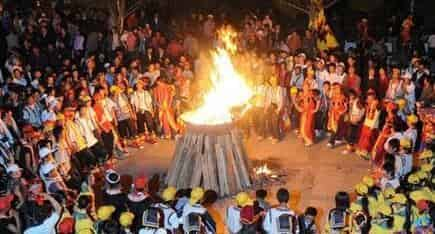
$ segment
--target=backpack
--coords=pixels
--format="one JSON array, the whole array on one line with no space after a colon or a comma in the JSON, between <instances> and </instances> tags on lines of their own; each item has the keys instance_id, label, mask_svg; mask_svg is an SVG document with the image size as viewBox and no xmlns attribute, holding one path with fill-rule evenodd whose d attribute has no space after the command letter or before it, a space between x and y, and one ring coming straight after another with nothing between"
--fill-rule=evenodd
<instances>
[{"instance_id":1,"label":"backpack","mask_svg":"<svg viewBox=\"0 0 435 234\"><path fill-rule=\"evenodd\" d=\"M201 214L197 213L189 213L185 218L183 227L184 231L185 234L198 233L202 233L203 229L202 228L203 221L202 220Z\"/></svg>"},{"instance_id":2,"label":"backpack","mask_svg":"<svg viewBox=\"0 0 435 234\"><path fill-rule=\"evenodd\" d=\"M347 211L342 209L335 208L330 211L328 218L329 226L331 230L331 232L336 231L341 231L349 226L349 215Z\"/></svg>"},{"instance_id":3,"label":"backpack","mask_svg":"<svg viewBox=\"0 0 435 234\"><path fill-rule=\"evenodd\" d=\"M150 228L156 228L156 229L161 227L162 220L164 220L164 214L162 210L156 207L149 207L149 208L145 210L142 216L142 226Z\"/></svg>"},{"instance_id":4,"label":"backpack","mask_svg":"<svg viewBox=\"0 0 435 234\"><path fill-rule=\"evenodd\" d=\"M296 233L296 228L297 224L296 223L296 217L290 214L280 214L282 215L278 216L277 221L278 228L277 229L279 234L291 234Z\"/></svg>"}]
</instances>

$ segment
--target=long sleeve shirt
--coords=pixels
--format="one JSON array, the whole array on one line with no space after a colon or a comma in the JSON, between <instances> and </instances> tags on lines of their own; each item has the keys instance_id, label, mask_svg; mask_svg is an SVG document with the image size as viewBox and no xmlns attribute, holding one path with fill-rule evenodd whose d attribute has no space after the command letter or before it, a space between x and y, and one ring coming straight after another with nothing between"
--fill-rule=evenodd
<instances>
[{"instance_id":1,"label":"long sleeve shirt","mask_svg":"<svg viewBox=\"0 0 435 234\"><path fill-rule=\"evenodd\" d=\"M131 95L130 99L131 103L134 108L136 112L140 112L143 113L144 111L153 112L153 100L151 94L147 91L141 90L143 91L136 91Z\"/></svg>"}]
</instances>

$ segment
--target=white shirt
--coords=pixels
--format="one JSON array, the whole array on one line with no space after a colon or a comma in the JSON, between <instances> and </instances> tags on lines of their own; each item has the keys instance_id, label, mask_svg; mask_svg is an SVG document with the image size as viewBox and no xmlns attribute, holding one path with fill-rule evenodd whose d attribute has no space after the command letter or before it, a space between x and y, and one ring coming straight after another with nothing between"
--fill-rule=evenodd
<instances>
[{"instance_id":1,"label":"white shirt","mask_svg":"<svg viewBox=\"0 0 435 234\"><path fill-rule=\"evenodd\" d=\"M41 225L36 226L29 228L23 232L25 233L23 234L55 234L56 232L55 228L57 223L60 218L60 216L58 213L54 212L46 219L45 219Z\"/></svg>"},{"instance_id":2,"label":"white shirt","mask_svg":"<svg viewBox=\"0 0 435 234\"><path fill-rule=\"evenodd\" d=\"M242 229L242 225L240 221L240 208L236 206L230 206L229 208L228 206L226 217L226 224L228 228L230 233L237 233Z\"/></svg>"},{"instance_id":3,"label":"white shirt","mask_svg":"<svg viewBox=\"0 0 435 234\"><path fill-rule=\"evenodd\" d=\"M400 185L399 179L397 178L393 178L395 179L390 180L384 177L383 177L380 182L380 186L382 190L386 189L386 188L390 187L394 189L398 188Z\"/></svg>"},{"instance_id":4,"label":"white shirt","mask_svg":"<svg viewBox=\"0 0 435 234\"><path fill-rule=\"evenodd\" d=\"M164 204L160 203L154 205L152 206L158 208L163 211L164 215L164 228L171 231L177 228L178 228L180 221L174 209Z\"/></svg>"},{"instance_id":5,"label":"white shirt","mask_svg":"<svg viewBox=\"0 0 435 234\"><path fill-rule=\"evenodd\" d=\"M395 155L395 167L396 177L399 178L406 176L407 174L411 172L413 164L413 159L412 155L408 154L405 154L401 155Z\"/></svg>"},{"instance_id":6,"label":"white shirt","mask_svg":"<svg viewBox=\"0 0 435 234\"><path fill-rule=\"evenodd\" d=\"M46 110L43 111L41 115L41 120L42 122L51 121L56 121L57 117L56 118L56 113L52 111L50 111L46 109Z\"/></svg>"},{"instance_id":7,"label":"white shirt","mask_svg":"<svg viewBox=\"0 0 435 234\"><path fill-rule=\"evenodd\" d=\"M95 130L95 129L92 123L89 119L79 117L79 118L76 119L76 122L79 127L80 131L83 135L86 141L88 148L89 148L97 144L98 140L95 136L93 131Z\"/></svg>"},{"instance_id":8,"label":"white shirt","mask_svg":"<svg viewBox=\"0 0 435 234\"><path fill-rule=\"evenodd\" d=\"M413 128L409 128L404 132L404 136L408 138L408 140L409 138L412 144L412 149L416 149L415 148L417 137L417 129Z\"/></svg>"},{"instance_id":9,"label":"white shirt","mask_svg":"<svg viewBox=\"0 0 435 234\"><path fill-rule=\"evenodd\" d=\"M137 112L147 111L149 112L153 112L153 101L151 96L149 92L144 90L142 91L135 91L131 96L131 103Z\"/></svg>"},{"instance_id":10,"label":"white shirt","mask_svg":"<svg viewBox=\"0 0 435 234\"><path fill-rule=\"evenodd\" d=\"M279 226L279 222L278 218L282 215L288 214L289 215L296 217L295 212L287 208L277 207L278 208L273 208L269 210L264 218L263 225L264 230L268 233L271 234L275 234L280 232L278 230Z\"/></svg>"},{"instance_id":11,"label":"white shirt","mask_svg":"<svg viewBox=\"0 0 435 234\"><path fill-rule=\"evenodd\" d=\"M428 47L431 48L435 48L435 34L433 34L429 36L427 41L428 43Z\"/></svg>"}]
</instances>

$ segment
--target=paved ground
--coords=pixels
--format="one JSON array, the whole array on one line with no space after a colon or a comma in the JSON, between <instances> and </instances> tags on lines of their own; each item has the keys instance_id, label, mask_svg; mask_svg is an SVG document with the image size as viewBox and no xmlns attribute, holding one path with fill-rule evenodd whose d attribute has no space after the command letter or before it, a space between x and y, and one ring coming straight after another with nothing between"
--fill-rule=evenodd
<instances>
[{"instance_id":1,"label":"paved ground","mask_svg":"<svg viewBox=\"0 0 435 234\"><path fill-rule=\"evenodd\" d=\"M279 143L274 145L268 140L259 141L252 138L246 141L246 147L250 160L262 160L278 165L287 171L288 175L285 187L291 191L291 207L300 213L308 206L313 206L319 209L319 223L323 223L325 217L325 213L334 203L334 196L337 190L351 191L353 187L368 171L368 163L355 155L349 155L345 156L340 153L343 147L335 149L328 149L323 141L309 148L305 148L300 140L296 138L293 134L289 134L284 140ZM165 173L171 161L174 148L174 141L161 141L157 144L148 146L140 150L131 150L132 155L129 159L121 161L118 166L120 172L124 172L133 175L141 174L142 173L149 176L155 173ZM215 207L217 211L223 211L226 205L230 204L230 199L218 201ZM269 200L273 203L275 203L274 193L278 186L273 186L266 189L270 191ZM217 220L220 227L222 226L224 216L218 214L225 214L225 212L214 212L214 215ZM219 233L224 233L221 227Z\"/></svg>"}]
</instances>

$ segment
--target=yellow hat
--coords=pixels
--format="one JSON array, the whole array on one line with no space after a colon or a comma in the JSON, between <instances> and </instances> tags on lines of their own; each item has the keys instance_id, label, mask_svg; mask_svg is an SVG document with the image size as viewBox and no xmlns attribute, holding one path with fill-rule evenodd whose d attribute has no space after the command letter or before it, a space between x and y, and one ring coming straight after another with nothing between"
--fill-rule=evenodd
<instances>
[{"instance_id":1,"label":"yellow hat","mask_svg":"<svg viewBox=\"0 0 435 234\"><path fill-rule=\"evenodd\" d=\"M433 168L433 165L429 163L421 165L421 170L424 172L431 172Z\"/></svg>"},{"instance_id":2,"label":"yellow hat","mask_svg":"<svg viewBox=\"0 0 435 234\"><path fill-rule=\"evenodd\" d=\"M109 219L115 210L115 207L113 206L103 206L99 208L97 212L98 219L102 220L100 221L105 221Z\"/></svg>"},{"instance_id":3,"label":"yellow hat","mask_svg":"<svg viewBox=\"0 0 435 234\"><path fill-rule=\"evenodd\" d=\"M94 224L91 219L87 218L86 219L82 219L76 220L75 225L75 229L77 234L78 233L83 234L92 233L93 228Z\"/></svg>"},{"instance_id":4,"label":"yellow hat","mask_svg":"<svg viewBox=\"0 0 435 234\"><path fill-rule=\"evenodd\" d=\"M198 187L194 188L191 192L190 197L190 204L195 204L202 199L204 194L204 190L202 188Z\"/></svg>"},{"instance_id":5,"label":"yellow hat","mask_svg":"<svg viewBox=\"0 0 435 234\"><path fill-rule=\"evenodd\" d=\"M404 137L400 139L400 146L407 149L411 148L411 142L409 138Z\"/></svg>"},{"instance_id":6,"label":"yellow hat","mask_svg":"<svg viewBox=\"0 0 435 234\"><path fill-rule=\"evenodd\" d=\"M416 115L412 114L412 115L407 116L407 123L412 124L416 124L418 121L418 117Z\"/></svg>"},{"instance_id":7,"label":"yellow hat","mask_svg":"<svg viewBox=\"0 0 435 234\"><path fill-rule=\"evenodd\" d=\"M384 197L388 199L393 197L395 194L395 190L393 188L389 187L387 188L383 191Z\"/></svg>"},{"instance_id":8,"label":"yellow hat","mask_svg":"<svg viewBox=\"0 0 435 234\"><path fill-rule=\"evenodd\" d=\"M374 181L372 177L370 176L364 176L362 180L364 184L368 186L369 187L375 186L374 185Z\"/></svg>"},{"instance_id":9,"label":"yellow hat","mask_svg":"<svg viewBox=\"0 0 435 234\"><path fill-rule=\"evenodd\" d=\"M58 113L56 116L56 118L59 122L59 120L64 120L64 115L62 113Z\"/></svg>"},{"instance_id":10,"label":"yellow hat","mask_svg":"<svg viewBox=\"0 0 435 234\"><path fill-rule=\"evenodd\" d=\"M76 234L94 234L94 232L90 229L85 229L77 231L76 230Z\"/></svg>"},{"instance_id":11,"label":"yellow hat","mask_svg":"<svg viewBox=\"0 0 435 234\"><path fill-rule=\"evenodd\" d=\"M133 213L129 212L123 212L120 217L119 219L120 225L124 227L128 227L132 225L133 220L135 216Z\"/></svg>"},{"instance_id":12,"label":"yellow hat","mask_svg":"<svg viewBox=\"0 0 435 234\"><path fill-rule=\"evenodd\" d=\"M134 90L132 88L128 88L127 91L128 95L129 94L133 93Z\"/></svg>"},{"instance_id":13,"label":"yellow hat","mask_svg":"<svg viewBox=\"0 0 435 234\"><path fill-rule=\"evenodd\" d=\"M396 102L397 106L398 104L399 109L403 109L406 105L406 103L407 103L405 99L398 99Z\"/></svg>"},{"instance_id":14,"label":"yellow hat","mask_svg":"<svg viewBox=\"0 0 435 234\"><path fill-rule=\"evenodd\" d=\"M379 205L377 208L377 212L383 215L387 216L391 215L392 211L391 207L387 204L384 202L380 204Z\"/></svg>"},{"instance_id":15,"label":"yellow hat","mask_svg":"<svg viewBox=\"0 0 435 234\"><path fill-rule=\"evenodd\" d=\"M432 201L432 193L426 189L422 189L420 190L414 191L410 193L410 199L411 199L416 202L423 200L430 201Z\"/></svg>"},{"instance_id":16,"label":"yellow hat","mask_svg":"<svg viewBox=\"0 0 435 234\"><path fill-rule=\"evenodd\" d=\"M249 193L243 192L241 192L236 195L235 200L238 206L243 207L248 205L252 205L253 203L253 201L248 194Z\"/></svg>"},{"instance_id":17,"label":"yellow hat","mask_svg":"<svg viewBox=\"0 0 435 234\"><path fill-rule=\"evenodd\" d=\"M432 158L433 156L433 152L431 150L427 150L428 149L424 150L424 151L420 153L419 158L419 159L423 159Z\"/></svg>"},{"instance_id":18,"label":"yellow hat","mask_svg":"<svg viewBox=\"0 0 435 234\"><path fill-rule=\"evenodd\" d=\"M293 95L297 94L298 92L298 88L296 87L292 87L290 90L290 94Z\"/></svg>"},{"instance_id":19,"label":"yellow hat","mask_svg":"<svg viewBox=\"0 0 435 234\"><path fill-rule=\"evenodd\" d=\"M414 184L414 185L419 183L420 181L419 177L414 173L414 174L409 175L408 180L407 178L408 183L413 184Z\"/></svg>"},{"instance_id":20,"label":"yellow hat","mask_svg":"<svg viewBox=\"0 0 435 234\"><path fill-rule=\"evenodd\" d=\"M110 87L110 92L113 94L119 93L121 90L118 86L114 85Z\"/></svg>"},{"instance_id":21,"label":"yellow hat","mask_svg":"<svg viewBox=\"0 0 435 234\"><path fill-rule=\"evenodd\" d=\"M164 191L163 190L162 197L164 201L169 201L174 200L176 192L176 189L177 188L169 186L171 187L167 187Z\"/></svg>"},{"instance_id":22,"label":"yellow hat","mask_svg":"<svg viewBox=\"0 0 435 234\"><path fill-rule=\"evenodd\" d=\"M422 180L429 178L428 177L428 173L424 172L426 171L420 170L415 173L421 181Z\"/></svg>"},{"instance_id":23,"label":"yellow hat","mask_svg":"<svg viewBox=\"0 0 435 234\"><path fill-rule=\"evenodd\" d=\"M91 97L88 95L84 96L79 99L84 103L91 101Z\"/></svg>"},{"instance_id":24,"label":"yellow hat","mask_svg":"<svg viewBox=\"0 0 435 234\"><path fill-rule=\"evenodd\" d=\"M391 200L392 203L406 204L407 199L405 195L401 193L396 193Z\"/></svg>"},{"instance_id":25,"label":"yellow hat","mask_svg":"<svg viewBox=\"0 0 435 234\"><path fill-rule=\"evenodd\" d=\"M366 184L362 183L358 183L355 187L355 190L358 194L363 195L367 194L368 192L368 186Z\"/></svg>"},{"instance_id":26,"label":"yellow hat","mask_svg":"<svg viewBox=\"0 0 435 234\"><path fill-rule=\"evenodd\" d=\"M361 205L354 202L353 202L350 207L350 211L353 213L355 213L359 211L362 211L362 207Z\"/></svg>"}]
</instances>

